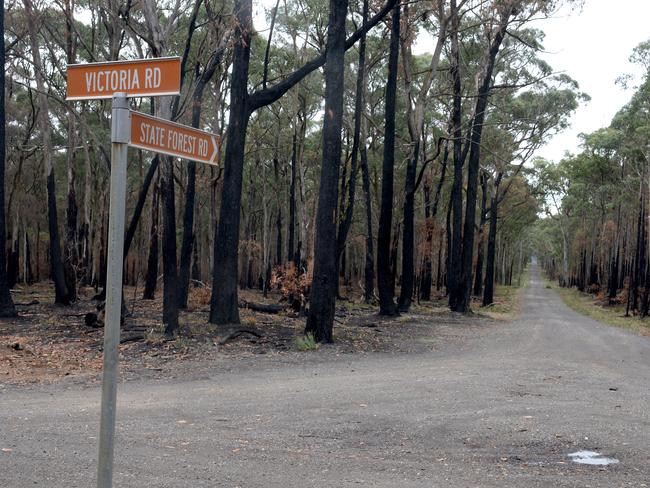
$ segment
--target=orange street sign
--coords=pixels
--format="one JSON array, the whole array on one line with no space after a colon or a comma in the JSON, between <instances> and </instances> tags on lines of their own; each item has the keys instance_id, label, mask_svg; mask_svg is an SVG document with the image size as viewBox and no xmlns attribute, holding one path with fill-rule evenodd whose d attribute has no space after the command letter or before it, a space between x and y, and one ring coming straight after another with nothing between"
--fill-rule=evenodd
<instances>
[{"instance_id":1,"label":"orange street sign","mask_svg":"<svg viewBox=\"0 0 650 488\"><path fill-rule=\"evenodd\" d=\"M111 98L114 93L123 92L128 97L175 95L180 94L181 62L180 57L169 57L165 58L156 58L94 63L67 65L67 89L66 100L77 100Z\"/></svg>"},{"instance_id":2,"label":"orange street sign","mask_svg":"<svg viewBox=\"0 0 650 488\"><path fill-rule=\"evenodd\" d=\"M213 134L138 112L133 111L130 113L131 119L131 133L129 145L138 148L148 150L186 159L214 165L218 164L219 137Z\"/></svg>"}]
</instances>

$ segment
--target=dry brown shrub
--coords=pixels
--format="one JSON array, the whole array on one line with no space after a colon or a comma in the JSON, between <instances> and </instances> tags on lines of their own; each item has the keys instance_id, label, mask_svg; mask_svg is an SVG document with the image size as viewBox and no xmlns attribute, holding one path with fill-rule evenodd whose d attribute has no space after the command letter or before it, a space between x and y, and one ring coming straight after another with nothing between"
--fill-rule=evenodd
<instances>
[{"instance_id":1,"label":"dry brown shrub","mask_svg":"<svg viewBox=\"0 0 650 488\"><path fill-rule=\"evenodd\" d=\"M196 305L207 305L210 303L211 295L211 288L206 286L207 287L190 287L190 294L189 296L190 302Z\"/></svg>"},{"instance_id":2,"label":"dry brown shrub","mask_svg":"<svg viewBox=\"0 0 650 488\"><path fill-rule=\"evenodd\" d=\"M288 298L307 295L311 285L312 277L310 272L311 266L308 266L308 272L300 274L294 263L292 262L285 265L275 266L272 273L271 280L271 286L279 290L283 297Z\"/></svg>"}]
</instances>

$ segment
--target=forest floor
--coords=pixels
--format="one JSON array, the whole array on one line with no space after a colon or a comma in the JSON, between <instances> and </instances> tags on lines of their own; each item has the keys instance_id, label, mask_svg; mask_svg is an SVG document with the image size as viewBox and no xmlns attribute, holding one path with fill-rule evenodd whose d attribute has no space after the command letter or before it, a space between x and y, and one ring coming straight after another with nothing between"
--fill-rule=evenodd
<instances>
[{"instance_id":1,"label":"forest floor","mask_svg":"<svg viewBox=\"0 0 650 488\"><path fill-rule=\"evenodd\" d=\"M166 340L161 330L162 299L150 300L133 299L141 292L128 286L123 292L129 315L122 328L120 351L120 368L123 379L167 377L180 371L196 369L196 362L248 358L264 355L299 361L307 355L326 357L377 352L424 352L443 347L459 335L457 324L463 324L472 329L513 319L520 310L520 287L498 287L495 304L484 310L475 302L476 315L463 316L449 312L444 297L413 305L410 313L393 318L379 317L376 307L357 300L339 300L337 308L334 331L335 344L313 348L301 342L305 319L290 312L270 314L240 308L242 328L257 333L260 337L245 333L221 343L232 329L225 332L208 323L210 290L205 288L196 288L191 291L188 310L180 312L181 333L174 340ZM76 383L97 383L101 380L103 329L88 327L85 322L86 313L96 312L97 301L92 300L95 289L81 289L80 299L70 307L54 306L51 283L42 283L17 289L12 293L20 314L17 319L0 321L0 383L18 385L55 382L63 378ZM239 295L243 300L260 304L277 304L281 298L279 294L270 294L266 300L259 291L243 290Z\"/></svg>"},{"instance_id":2,"label":"forest floor","mask_svg":"<svg viewBox=\"0 0 650 488\"><path fill-rule=\"evenodd\" d=\"M626 317L626 306L624 297L616 304L610 305L602 294L585 293L573 288L566 288L558 286L555 282L546 281L546 286L550 289L556 291L566 305L575 311L603 323L631 330L636 332L642 335L650 337L650 318L642 319L637 315L630 314Z\"/></svg>"}]
</instances>

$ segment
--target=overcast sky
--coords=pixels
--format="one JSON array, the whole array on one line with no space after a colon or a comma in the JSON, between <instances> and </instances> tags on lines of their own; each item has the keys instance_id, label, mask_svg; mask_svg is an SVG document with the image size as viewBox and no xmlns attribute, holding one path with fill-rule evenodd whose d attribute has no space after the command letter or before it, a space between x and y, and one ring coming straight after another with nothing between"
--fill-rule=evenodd
<instances>
[{"instance_id":1,"label":"overcast sky","mask_svg":"<svg viewBox=\"0 0 650 488\"><path fill-rule=\"evenodd\" d=\"M555 70L564 72L579 82L580 90L591 96L591 101L581 106L572 117L570 128L550 140L537 154L553 161L559 161L566 151L577 153L580 149L579 133L588 133L608 125L615 114L631 97L633 90L626 90L615 84L616 79L622 74L640 74L640 70L628 62L632 49L641 42L650 38L650 0L585 0L583 8L579 10L562 9L553 18L536 21L534 26L546 32L545 51L542 56ZM273 8L276 0L255 0L254 5L254 16L256 28L262 30L266 28L264 8ZM433 40L423 38L417 43L416 52L423 52ZM264 30L261 35L268 35Z\"/></svg>"},{"instance_id":2,"label":"overcast sky","mask_svg":"<svg viewBox=\"0 0 650 488\"><path fill-rule=\"evenodd\" d=\"M580 88L591 97L591 101L579 108L571 119L571 128L552 139L537 154L557 162L568 151L575 153L579 151L580 140L578 134L591 132L601 127L608 126L613 116L631 98L632 90L625 90L614 82L622 74L641 74L628 60L633 48L650 37L650 0L586 0L582 10L573 12L566 10L556 17L538 22L536 26L546 32L545 47L547 53L542 55L554 70L563 71L579 82Z\"/></svg>"}]
</instances>

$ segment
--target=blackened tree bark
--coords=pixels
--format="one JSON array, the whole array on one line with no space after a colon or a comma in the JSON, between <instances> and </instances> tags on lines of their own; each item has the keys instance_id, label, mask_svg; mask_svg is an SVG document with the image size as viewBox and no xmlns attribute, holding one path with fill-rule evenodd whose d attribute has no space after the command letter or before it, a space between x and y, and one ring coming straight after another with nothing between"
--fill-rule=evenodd
<instances>
[{"instance_id":1,"label":"blackened tree bark","mask_svg":"<svg viewBox=\"0 0 650 488\"><path fill-rule=\"evenodd\" d=\"M296 260L295 247L296 206L296 194L297 162L297 128L294 126L292 141L291 163L290 174L289 205L288 239L287 261L293 261L297 269L299 266L299 258Z\"/></svg>"},{"instance_id":2,"label":"blackened tree bark","mask_svg":"<svg viewBox=\"0 0 650 488\"><path fill-rule=\"evenodd\" d=\"M6 264L8 289L14 288L18 281L19 275L19 263L20 259L19 242L18 229L15 229L16 233L16 237L14 239L11 234L7 237L10 244L8 254L8 259Z\"/></svg>"},{"instance_id":3,"label":"blackened tree bark","mask_svg":"<svg viewBox=\"0 0 650 488\"><path fill-rule=\"evenodd\" d=\"M179 308L187 308L192 258L194 243L194 225L196 182L196 163L192 161L187 161L187 181L183 225L183 234L180 257L179 280ZM201 117L203 96L207 85L214 75L221 60L225 49L221 44L213 55L210 62L199 77L194 88L191 123L193 128L199 128Z\"/></svg>"},{"instance_id":4,"label":"blackened tree bark","mask_svg":"<svg viewBox=\"0 0 650 488\"><path fill-rule=\"evenodd\" d=\"M276 255L275 264L278 266L282 265L283 261L283 235L282 231L283 225L283 221L281 199L278 199L278 206L276 220ZM277 152L278 148L277 146L278 142L276 138L276 144L275 153L273 159L274 174L276 187L278 190L282 184L280 177L280 164Z\"/></svg>"},{"instance_id":5,"label":"blackened tree bark","mask_svg":"<svg viewBox=\"0 0 650 488\"><path fill-rule=\"evenodd\" d=\"M479 232L477 250L477 258L473 294L476 296L481 296L483 288L483 272L485 241L485 235L484 228L486 224L488 214L487 207L488 176L485 172L481 172L480 180L481 192L481 202L479 228Z\"/></svg>"},{"instance_id":6,"label":"blackened tree bark","mask_svg":"<svg viewBox=\"0 0 650 488\"><path fill-rule=\"evenodd\" d=\"M393 202L394 169L395 149L395 115L400 28L400 6L396 5L393 9L391 27L391 34L385 102L384 150L383 156L380 214L379 219L377 253L377 271L380 315L396 315L398 311L393 297L394 287L390 263L391 259L391 237Z\"/></svg>"},{"instance_id":7,"label":"blackened tree bark","mask_svg":"<svg viewBox=\"0 0 650 488\"><path fill-rule=\"evenodd\" d=\"M499 25L490 44L485 68L479 89L471 125L471 132L469 140L469 151L467 185L465 208L465 216L462 241L455 241L455 246L462 245L460 269L450 301L451 311L466 313L470 311L473 272L473 261L477 195L480 154L483 126L496 58L505 35L510 18L516 9L511 4L500 14Z\"/></svg>"},{"instance_id":8,"label":"blackened tree bark","mask_svg":"<svg viewBox=\"0 0 650 488\"><path fill-rule=\"evenodd\" d=\"M614 303L618 292L619 284L621 237L620 225L621 221L621 204L619 201L617 212L617 216L616 223L617 221L616 235L614 244L614 248L611 254L609 266L608 286L608 301L611 305ZM623 163L621 173L621 181L623 178L625 166Z\"/></svg>"},{"instance_id":9,"label":"blackened tree bark","mask_svg":"<svg viewBox=\"0 0 650 488\"><path fill-rule=\"evenodd\" d=\"M488 238L485 277L482 306L487 306L492 304L494 300L495 270L496 248L496 238L498 217L499 189L503 174L499 173L495 179L493 191L490 204L490 214Z\"/></svg>"},{"instance_id":10,"label":"blackened tree bark","mask_svg":"<svg viewBox=\"0 0 650 488\"><path fill-rule=\"evenodd\" d=\"M400 295L398 303L400 311L408 311L413 297L415 281L415 231L414 227L415 193L417 189L416 176L421 147L426 103L429 99L428 95L433 82L437 75L437 70L445 40L449 18L445 11L445 2L437 2L435 13L439 20L440 26L437 40L430 64L418 93L413 82L411 65L412 51L411 45L414 37L408 31L410 24L408 2L403 5L406 31L401 40L402 50L402 64L404 68L404 78L407 97L407 122L410 140L410 152L407 164L405 183L405 196L403 210L402 271Z\"/></svg>"},{"instance_id":11,"label":"blackened tree bark","mask_svg":"<svg viewBox=\"0 0 650 488\"><path fill-rule=\"evenodd\" d=\"M246 131L251 112L249 107L247 90L252 28L252 0L235 0L234 11L236 20L235 39L232 68L230 110L223 174L224 181L221 202L219 222L215 232L213 285L211 299L210 322L218 324L239 323L237 279L240 211Z\"/></svg>"},{"instance_id":12,"label":"blackened tree bark","mask_svg":"<svg viewBox=\"0 0 650 488\"><path fill-rule=\"evenodd\" d=\"M70 305L70 295L65 280L60 239L59 234L54 170L52 158L51 125L49 118L49 105L47 95L47 90L43 77L43 68L38 43L37 32L38 20L33 13L31 0L24 0L25 11L28 19L28 28L38 94L39 110L38 114L42 140L47 196L48 218L48 227L50 242L50 254L51 276L54 282L55 290L55 304Z\"/></svg>"},{"instance_id":13,"label":"blackened tree bark","mask_svg":"<svg viewBox=\"0 0 650 488\"><path fill-rule=\"evenodd\" d=\"M351 163L348 187L348 201L338 228L336 255L337 267L341 261L341 258L353 219L356 190L356 185L358 169L359 151L361 136L361 124L364 111L365 73L366 43L366 36L365 34L360 38L359 48L358 67L356 84L355 105L354 111L355 115L353 133L353 142L351 152ZM362 15L362 21L364 25L367 22L368 16L368 0L364 0Z\"/></svg>"},{"instance_id":14,"label":"blackened tree bark","mask_svg":"<svg viewBox=\"0 0 650 488\"><path fill-rule=\"evenodd\" d=\"M161 191L163 207L163 229L162 250L163 272L163 321L166 336L173 336L179 328L178 317L178 290L177 257L175 210L174 172L173 161L169 156L161 156Z\"/></svg>"},{"instance_id":15,"label":"blackened tree bark","mask_svg":"<svg viewBox=\"0 0 650 488\"><path fill-rule=\"evenodd\" d=\"M454 175L448 214L448 247L447 286L449 305L452 310L456 310L458 297L458 288L461 276L462 227L463 173L464 160L462 146L462 92L460 72L459 31L460 20L455 0L451 0L451 9L452 13L450 38L451 42L451 72L453 87L453 96L451 121L453 140L453 151Z\"/></svg>"},{"instance_id":16,"label":"blackened tree bark","mask_svg":"<svg viewBox=\"0 0 650 488\"><path fill-rule=\"evenodd\" d=\"M154 299L157 285L159 253L159 241L158 237L159 233L158 225L159 217L159 189L157 183L152 190L151 212L150 233L148 257L146 277L145 282L145 286L143 294L143 299Z\"/></svg>"},{"instance_id":17,"label":"blackened tree bark","mask_svg":"<svg viewBox=\"0 0 650 488\"><path fill-rule=\"evenodd\" d=\"M196 176L196 163L192 161L187 161L187 181L185 199L185 204L183 222L183 236L181 244L180 263L179 271L178 298L179 307L183 309L187 308L189 289L192 256L194 236L194 216L195 198ZM192 123L194 128L198 126L198 119L195 126L194 108L193 110Z\"/></svg>"},{"instance_id":18,"label":"blackened tree bark","mask_svg":"<svg viewBox=\"0 0 650 488\"><path fill-rule=\"evenodd\" d=\"M425 227L426 239L419 289L419 299L427 301L431 299L432 275L432 263L431 258L433 239L433 224L430 213L431 195L431 185L429 180L425 179L423 186Z\"/></svg>"},{"instance_id":19,"label":"blackened tree bark","mask_svg":"<svg viewBox=\"0 0 650 488\"><path fill-rule=\"evenodd\" d=\"M5 204L5 158L6 156L5 117L5 51L4 46L0 53L0 67L3 69L0 77L0 317L11 317L16 316L16 310L10 292L7 281L6 256L6 227ZM0 33L2 33L4 40L4 14L0 19ZM4 0L0 0L0 5L4 13Z\"/></svg>"},{"instance_id":20,"label":"blackened tree bark","mask_svg":"<svg viewBox=\"0 0 650 488\"><path fill-rule=\"evenodd\" d=\"M608 299L610 304L613 304L616 298L618 291L618 281L619 267L620 251L617 239L615 252L613 254L610 261L609 277L608 282Z\"/></svg>"},{"instance_id":21,"label":"blackened tree bark","mask_svg":"<svg viewBox=\"0 0 650 488\"><path fill-rule=\"evenodd\" d=\"M445 238L448 234L450 221L450 213L448 209L446 217L446 228L440 230L440 241L438 251L438 255L436 277L436 288L438 292L441 289L446 278L447 262L443 263L442 259L443 253L442 251ZM446 140L444 148L441 173L437 185L431 215L432 213L432 220L437 214L442 193L442 189L446 178L449 158L449 147L448 140ZM449 254L445 253L445 257ZM443 269L445 270L443 275Z\"/></svg>"},{"instance_id":22,"label":"blackened tree bark","mask_svg":"<svg viewBox=\"0 0 650 488\"><path fill-rule=\"evenodd\" d=\"M247 90L252 24L252 0L236 0L234 10L236 20L231 87L230 121L227 131L227 143L225 152L223 192L222 192L219 223L215 232L213 285L211 300L210 322L218 324L239 323L237 279L239 230L240 224L239 206L241 201L242 180L246 130L252 112L277 100L309 74L326 63L326 53L312 59L276 84L249 94ZM370 20L347 39L344 45L346 50L353 46L360 38L362 34L376 25L393 7L398 0L387 0L386 4Z\"/></svg>"},{"instance_id":23,"label":"blackened tree bark","mask_svg":"<svg viewBox=\"0 0 650 488\"><path fill-rule=\"evenodd\" d=\"M313 278L310 299L309 313L304 334L312 334L317 342L332 342L332 333L338 277L337 254L337 215L338 188L341 159L341 136L343 111L345 40L345 26L348 4L348 0L330 0L325 72L325 114L323 128L323 150L316 225Z\"/></svg>"},{"instance_id":24,"label":"blackened tree bark","mask_svg":"<svg viewBox=\"0 0 650 488\"><path fill-rule=\"evenodd\" d=\"M399 312L408 312L412 301L415 280L414 251L414 241L415 235L414 222L415 200L415 187L418 159L418 155L420 151L420 142L419 138L414 144L411 157L408 159L405 178L405 195L403 211L404 219L402 249L402 269L400 293L398 304Z\"/></svg>"},{"instance_id":25,"label":"blackened tree bark","mask_svg":"<svg viewBox=\"0 0 650 488\"><path fill-rule=\"evenodd\" d=\"M374 295L374 247L372 217L372 201L370 191L370 181L367 152L365 121L362 121L362 126L363 142L360 148L360 161L362 176L362 183L365 203L366 219L366 237L365 241L366 247L364 271L364 298L367 303L372 302Z\"/></svg>"}]
</instances>

